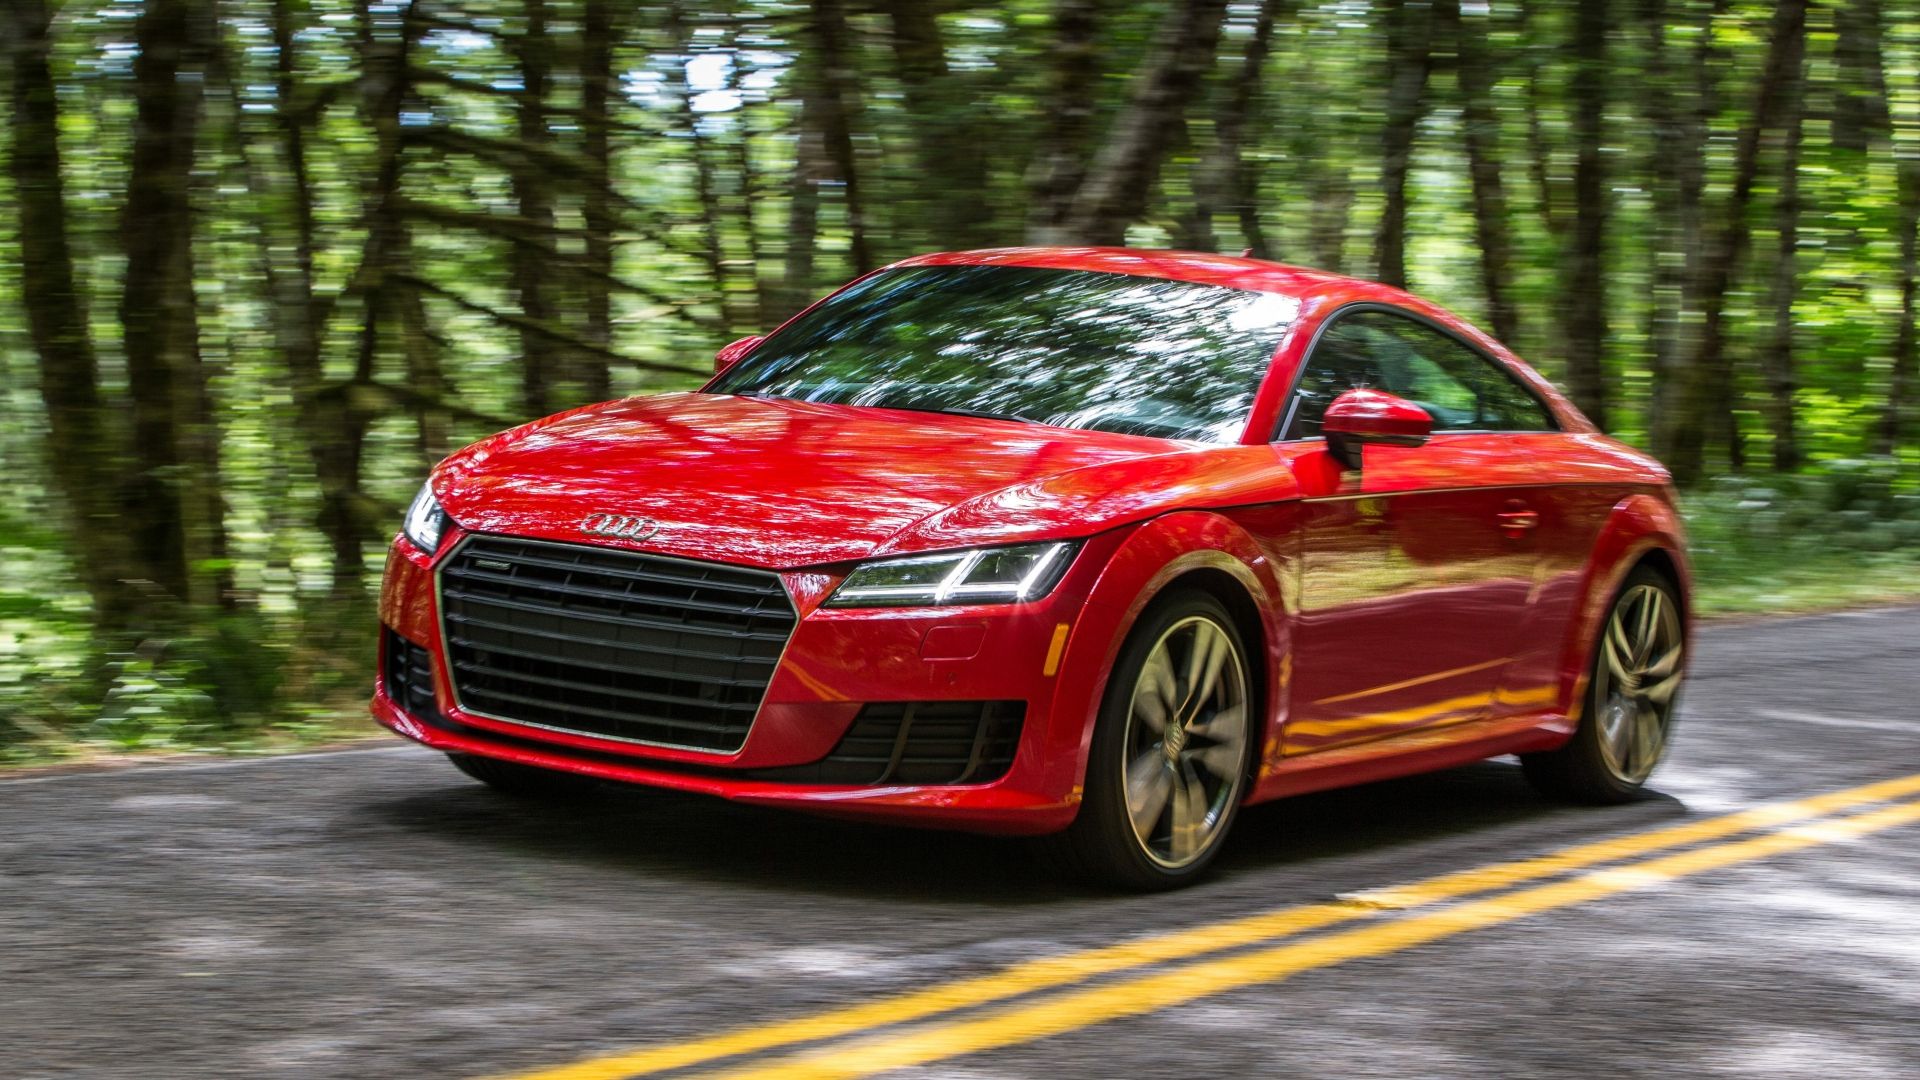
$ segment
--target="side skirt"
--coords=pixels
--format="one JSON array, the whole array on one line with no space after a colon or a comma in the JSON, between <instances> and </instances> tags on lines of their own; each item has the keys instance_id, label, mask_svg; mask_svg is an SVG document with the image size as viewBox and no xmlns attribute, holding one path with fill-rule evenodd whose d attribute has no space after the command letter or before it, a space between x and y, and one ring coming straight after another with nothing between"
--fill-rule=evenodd
<instances>
[{"instance_id":1,"label":"side skirt","mask_svg":"<svg viewBox=\"0 0 1920 1080\"><path fill-rule=\"evenodd\" d=\"M1469 722L1464 724L1418 730L1390 738L1292 757L1265 771L1248 794L1246 802L1251 803L1462 766L1491 757L1550 750L1564 744L1576 727L1571 719L1560 713L1540 713Z\"/></svg>"}]
</instances>

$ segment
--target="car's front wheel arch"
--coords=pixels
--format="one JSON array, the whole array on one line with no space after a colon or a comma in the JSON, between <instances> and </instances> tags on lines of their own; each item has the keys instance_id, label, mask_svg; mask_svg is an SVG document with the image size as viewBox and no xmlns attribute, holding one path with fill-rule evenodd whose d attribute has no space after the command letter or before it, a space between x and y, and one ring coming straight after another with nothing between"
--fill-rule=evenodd
<instances>
[{"instance_id":1,"label":"car's front wheel arch","mask_svg":"<svg viewBox=\"0 0 1920 1080\"><path fill-rule=\"evenodd\" d=\"M1190 581L1158 591L1130 632L1102 698L1088 759L1083 801L1068 830L1040 839L1041 852L1070 875L1124 888L1153 890L1180 886L1197 878L1218 854L1255 775L1260 735L1252 658L1234 615L1215 593Z\"/></svg>"},{"instance_id":2,"label":"car's front wheel arch","mask_svg":"<svg viewBox=\"0 0 1920 1080\"><path fill-rule=\"evenodd\" d=\"M1281 570L1248 533L1226 515L1203 511L1183 511L1141 523L1108 561L1078 621L1086 629L1099 628L1096 635L1076 629L1070 641L1055 715L1071 728L1059 731L1056 739L1077 741L1072 753L1061 741L1051 742L1071 776L1059 776L1057 783L1078 793L1083 791L1094 726L1119 653L1143 614L1161 597L1180 589L1196 589L1216 599L1228 612L1247 649L1253 677L1257 722L1251 764L1255 780L1269 739L1287 633Z\"/></svg>"}]
</instances>

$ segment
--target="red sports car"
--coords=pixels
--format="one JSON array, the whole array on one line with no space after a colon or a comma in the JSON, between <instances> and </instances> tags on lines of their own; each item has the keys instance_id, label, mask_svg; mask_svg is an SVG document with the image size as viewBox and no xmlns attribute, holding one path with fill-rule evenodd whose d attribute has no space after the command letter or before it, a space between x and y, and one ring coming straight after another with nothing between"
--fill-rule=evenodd
<instances>
[{"instance_id":1,"label":"red sports car","mask_svg":"<svg viewBox=\"0 0 1920 1080\"><path fill-rule=\"evenodd\" d=\"M1689 576L1668 476L1655 461L1605 436L1509 350L1434 304L1377 284L1250 259L1118 249L1015 249L917 257L863 276L769 334L729 345L704 389L585 406L493 436L443 461L420 492L387 560L376 718L495 787L524 793L616 780L786 807L961 829L1038 835L1077 868L1131 888L1178 885L1208 866L1244 803L1512 754L1549 794L1598 803L1631 798L1663 755L1684 670Z\"/></svg>"}]
</instances>

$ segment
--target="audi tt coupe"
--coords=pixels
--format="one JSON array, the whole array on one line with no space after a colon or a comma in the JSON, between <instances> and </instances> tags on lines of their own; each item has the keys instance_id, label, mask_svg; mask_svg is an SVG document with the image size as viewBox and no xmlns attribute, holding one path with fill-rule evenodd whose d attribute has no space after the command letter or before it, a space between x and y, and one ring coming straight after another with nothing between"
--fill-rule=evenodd
<instances>
[{"instance_id":1,"label":"audi tt coupe","mask_svg":"<svg viewBox=\"0 0 1920 1080\"><path fill-rule=\"evenodd\" d=\"M772 332L727 346L703 390L610 401L545 418L476 443L435 467L391 546L381 603L382 659L373 715L493 787L531 795L613 780L840 815L951 828L1037 835L1070 866L1124 887L1157 888L1188 882L1216 857L1242 804L1513 754L1546 793L1589 803L1629 799L1663 756L1684 671L1689 574L1668 476L1655 461L1601 434L1559 392L1497 342L1435 305L1381 285L1244 258L1115 249L1010 249L917 257L859 278Z\"/></svg>"}]
</instances>

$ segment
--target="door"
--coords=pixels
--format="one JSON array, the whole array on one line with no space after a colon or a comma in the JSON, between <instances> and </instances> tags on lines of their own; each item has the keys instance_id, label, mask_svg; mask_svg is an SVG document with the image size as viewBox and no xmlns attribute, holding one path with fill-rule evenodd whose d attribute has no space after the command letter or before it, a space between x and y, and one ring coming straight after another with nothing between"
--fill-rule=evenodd
<instances>
[{"instance_id":1,"label":"door","mask_svg":"<svg viewBox=\"0 0 1920 1080\"><path fill-rule=\"evenodd\" d=\"M1514 432L1551 428L1551 415L1494 361L1442 329L1394 309L1369 306L1336 313L1305 359L1283 439L1315 439L1326 403L1348 389L1370 386L1413 401L1433 415L1435 435L1421 447L1368 446L1361 471L1345 471L1324 451L1295 458L1303 500L1298 623L1294 633L1290 722L1284 737L1285 752L1298 754L1469 722L1521 708L1501 695L1502 674L1518 649L1540 565L1533 533L1540 520L1539 495L1509 459Z\"/></svg>"}]
</instances>

